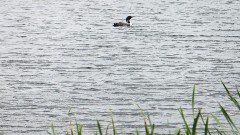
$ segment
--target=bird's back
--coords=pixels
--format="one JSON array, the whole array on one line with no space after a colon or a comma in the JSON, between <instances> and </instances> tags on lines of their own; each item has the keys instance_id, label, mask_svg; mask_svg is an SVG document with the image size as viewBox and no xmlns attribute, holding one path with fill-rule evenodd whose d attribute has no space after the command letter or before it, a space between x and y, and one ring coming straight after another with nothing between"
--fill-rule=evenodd
<instances>
[{"instance_id":1,"label":"bird's back","mask_svg":"<svg viewBox=\"0 0 240 135\"><path fill-rule=\"evenodd\" d=\"M118 23L114 23L113 27L114 25L114 27L123 26L130 26L130 23L126 23L120 22Z\"/></svg>"}]
</instances>

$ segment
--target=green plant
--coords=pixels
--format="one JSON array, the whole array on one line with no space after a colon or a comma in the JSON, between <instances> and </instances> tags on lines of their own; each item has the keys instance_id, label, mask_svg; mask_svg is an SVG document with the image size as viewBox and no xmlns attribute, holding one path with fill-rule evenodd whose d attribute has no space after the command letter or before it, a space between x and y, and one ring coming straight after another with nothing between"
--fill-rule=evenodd
<instances>
[{"instance_id":1,"label":"green plant","mask_svg":"<svg viewBox=\"0 0 240 135\"><path fill-rule=\"evenodd\" d=\"M188 123L183 109L180 107L179 111L185 127L183 129L185 130L185 134L188 135L196 135L197 131L202 133L206 135L216 134L221 135L226 135L231 134L236 135L240 135L239 129L225 108L219 103L218 104L222 114L231 128L231 133L225 131L223 125L219 119L213 114L212 113L207 115L205 118L201 108L197 108L198 111L195 115L195 107L196 85L194 85L192 95L192 118L193 123ZM142 116L144 117L144 122L145 134L148 135L155 135L155 126L151 121L149 113L145 114L143 110L138 106L140 108ZM83 125L79 125L76 120L76 128L74 132L74 129L70 115L71 109L70 110L69 108L68 115L70 123L69 129L70 127L70 132L66 132L66 135L82 135L82 129ZM230 100L235 105L239 112L240 112L240 104L238 100L231 94L229 90L223 82L222 83L222 84ZM109 126L110 127L112 128L112 135L117 135L117 131L114 120L113 114L111 111L111 121L106 128L105 133L105 135L108 135ZM97 120L97 132L95 132L95 135L100 134L98 135L102 135L104 134L102 126L99 120ZM219 127L209 128L209 118L213 118ZM53 125L52 123L50 127L52 131L47 133L50 135L57 135L57 134ZM181 128L177 128L174 133L174 135L180 135L181 133ZM203 124L204 128L204 130L202 131L198 131L199 129L197 128L199 124ZM237 95L240 99L240 93L238 89L237 91ZM136 131L136 135L140 134L137 128ZM201 121L203 123L198 123Z\"/></svg>"},{"instance_id":2,"label":"green plant","mask_svg":"<svg viewBox=\"0 0 240 135\"><path fill-rule=\"evenodd\" d=\"M195 117L194 113L195 105L195 98L196 88L195 84L193 88L192 99L192 107L193 123L191 128L189 125L186 119L182 108L180 107L179 111L184 123L185 127L185 134L188 135L196 135L197 131L197 126L199 118L201 118L204 125L204 134L207 135L207 134L211 135L211 132L215 132L213 131L210 132L209 127L209 116L207 116L206 121L205 123L204 117L201 111L201 108L198 108L198 113ZM235 123L230 116L224 107L219 103L218 102L220 110L230 126L232 130L232 134L239 135L240 135L239 129L237 127ZM225 135L226 133L219 119L213 114L211 114L211 115L221 129L215 127L216 133L221 135ZM240 104L235 97L233 97L224 83L222 82L223 87L224 85L225 90L227 93L229 98L238 109L240 112ZM237 92L240 99L240 93L238 89Z\"/></svg>"}]
</instances>

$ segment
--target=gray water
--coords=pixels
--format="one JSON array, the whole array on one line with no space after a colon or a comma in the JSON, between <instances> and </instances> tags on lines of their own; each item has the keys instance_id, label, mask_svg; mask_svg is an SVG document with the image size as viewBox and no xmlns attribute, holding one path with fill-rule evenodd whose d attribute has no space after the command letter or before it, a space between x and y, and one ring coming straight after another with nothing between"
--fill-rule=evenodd
<instances>
[{"instance_id":1,"label":"gray water","mask_svg":"<svg viewBox=\"0 0 240 135\"><path fill-rule=\"evenodd\" d=\"M110 120L110 109L112 110L119 132L126 134L131 133L137 127L143 130L143 117L137 105L150 114L157 128L156 133L166 134L181 126L183 122L178 111L180 106L184 109L187 116L191 114L191 97L193 85L196 84L197 90L196 101L198 107L203 107L203 112L209 113L220 114L216 101L220 101L237 120L238 117L234 105L230 103L220 82L222 79L233 93L240 84L240 1L236 0L165 0L135 0L112 1L104 0L41 0L2 0L0 6L0 92L0 132L10 135L31 134L45 135L52 122L60 134L69 129L68 111L70 107L72 119L84 124L84 131L91 135L96 128L96 122L98 118L105 127ZM111 27L114 22L124 21L127 15L135 16L132 20L133 26L120 28Z\"/></svg>"}]
</instances>

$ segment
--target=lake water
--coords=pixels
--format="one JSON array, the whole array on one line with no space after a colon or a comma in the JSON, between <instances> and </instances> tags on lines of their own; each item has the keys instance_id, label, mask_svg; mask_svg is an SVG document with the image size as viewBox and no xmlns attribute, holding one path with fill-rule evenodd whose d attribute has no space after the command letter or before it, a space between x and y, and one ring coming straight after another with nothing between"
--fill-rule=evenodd
<instances>
[{"instance_id":1,"label":"lake water","mask_svg":"<svg viewBox=\"0 0 240 135\"><path fill-rule=\"evenodd\" d=\"M0 132L9 135L23 135L28 134L45 135L52 122L58 132L62 133L68 129L68 111L71 107L72 119L84 124L84 132L91 135L96 128L96 122L98 118L105 127L110 120L110 108L113 112L118 131L124 134L130 134L138 127L143 131L143 117L138 105L145 111L150 113L152 120L156 125L156 134L167 134L174 131L177 127L181 127L183 122L178 111L181 105L188 117L191 112L191 97L193 85L196 84L197 90L196 101L198 107L203 107L203 112L218 114L220 110L217 106L217 101L221 102L235 119L239 119L239 113L229 101L220 80L223 80L234 94L240 83L240 0L156 0L125 0L121 1L95 0L12 0L2 0L0 6L0 92ZM124 21L129 14L135 17L131 20L134 26L117 28L112 26L114 22Z\"/></svg>"}]
</instances>

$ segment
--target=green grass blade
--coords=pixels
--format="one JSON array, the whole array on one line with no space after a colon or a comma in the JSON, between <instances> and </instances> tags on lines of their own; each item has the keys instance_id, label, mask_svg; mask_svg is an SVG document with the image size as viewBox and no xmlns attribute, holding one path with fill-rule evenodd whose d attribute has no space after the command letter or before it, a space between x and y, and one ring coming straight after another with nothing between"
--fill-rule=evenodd
<instances>
[{"instance_id":1,"label":"green grass blade","mask_svg":"<svg viewBox=\"0 0 240 135\"><path fill-rule=\"evenodd\" d=\"M73 131L72 122L70 114L71 112L71 108L69 108L68 115L70 123L70 129L71 135L74 135Z\"/></svg>"},{"instance_id":2,"label":"green grass blade","mask_svg":"<svg viewBox=\"0 0 240 135\"><path fill-rule=\"evenodd\" d=\"M154 135L154 132L155 126L156 125L152 124L151 129L151 134L149 135Z\"/></svg>"},{"instance_id":3,"label":"green grass blade","mask_svg":"<svg viewBox=\"0 0 240 135\"><path fill-rule=\"evenodd\" d=\"M184 109L180 108L179 111L184 122L186 128L185 132L186 130L186 135L191 135L192 134L190 129L188 125L184 115L183 110Z\"/></svg>"},{"instance_id":4,"label":"green grass blade","mask_svg":"<svg viewBox=\"0 0 240 135\"><path fill-rule=\"evenodd\" d=\"M205 131L204 134L207 135L211 135L209 128L208 129L209 123L209 116L207 116L206 122L206 124L202 115L202 112L200 116L205 127L204 130Z\"/></svg>"},{"instance_id":5,"label":"green grass blade","mask_svg":"<svg viewBox=\"0 0 240 135\"><path fill-rule=\"evenodd\" d=\"M137 105L140 110L142 117L145 118L145 114L143 109L137 104Z\"/></svg>"},{"instance_id":6,"label":"green grass blade","mask_svg":"<svg viewBox=\"0 0 240 135\"><path fill-rule=\"evenodd\" d=\"M196 89L196 85L194 84L192 96L192 112L194 117L194 113L195 101L195 95Z\"/></svg>"},{"instance_id":7,"label":"green grass blade","mask_svg":"<svg viewBox=\"0 0 240 135\"><path fill-rule=\"evenodd\" d=\"M150 114L148 113L147 112L148 120L151 127L152 125L152 123L150 118Z\"/></svg>"},{"instance_id":8,"label":"green grass blade","mask_svg":"<svg viewBox=\"0 0 240 135\"><path fill-rule=\"evenodd\" d=\"M220 129L215 128L218 134L219 135L224 135L226 134L222 134L224 133L218 130Z\"/></svg>"},{"instance_id":9,"label":"green grass blade","mask_svg":"<svg viewBox=\"0 0 240 135\"><path fill-rule=\"evenodd\" d=\"M218 125L219 127L220 125L221 130L225 130L224 129L220 121L215 115L211 113L211 115L214 119ZM222 132L220 133L225 135L226 133L223 131L221 131ZM219 130L216 128L215 128L217 131L218 133Z\"/></svg>"},{"instance_id":10,"label":"green grass blade","mask_svg":"<svg viewBox=\"0 0 240 135\"><path fill-rule=\"evenodd\" d=\"M116 127L115 126L114 122L113 113L111 112L112 125L113 131L113 135L117 135Z\"/></svg>"},{"instance_id":11,"label":"green grass blade","mask_svg":"<svg viewBox=\"0 0 240 135\"><path fill-rule=\"evenodd\" d=\"M208 127L209 117L207 117L205 125L205 130L204 134L207 135L209 132L210 134Z\"/></svg>"},{"instance_id":12,"label":"green grass blade","mask_svg":"<svg viewBox=\"0 0 240 135\"><path fill-rule=\"evenodd\" d=\"M219 104L220 108L223 114L231 127L233 131L239 133L240 135L240 133L238 129L234 123L231 119L226 110L222 107L220 103Z\"/></svg>"},{"instance_id":13,"label":"green grass blade","mask_svg":"<svg viewBox=\"0 0 240 135\"><path fill-rule=\"evenodd\" d=\"M231 95L229 91L228 90L228 89L222 80L221 82L225 89L228 95Z\"/></svg>"},{"instance_id":14,"label":"green grass blade","mask_svg":"<svg viewBox=\"0 0 240 135\"><path fill-rule=\"evenodd\" d=\"M80 125L80 129L78 135L82 135L82 129L83 125Z\"/></svg>"},{"instance_id":15,"label":"green grass blade","mask_svg":"<svg viewBox=\"0 0 240 135\"><path fill-rule=\"evenodd\" d=\"M77 122L78 121L74 121L76 122L76 128L77 132L76 130L77 134L78 135L82 135L82 125L79 125Z\"/></svg>"},{"instance_id":16,"label":"green grass blade","mask_svg":"<svg viewBox=\"0 0 240 135\"><path fill-rule=\"evenodd\" d=\"M240 99L240 90L238 89L237 88L237 93Z\"/></svg>"},{"instance_id":17,"label":"green grass blade","mask_svg":"<svg viewBox=\"0 0 240 135\"><path fill-rule=\"evenodd\" d=\"M154 130L155 126L156 125L152 124L149 112L148 115L147 113L149 123L151 128L151 135L154 135Z\"/></svg>"},{"instance_id":18,"label":"green grass blade","mask_svg":"<svg viewBox=\"0 0 240 135\"><path fill-rule=\"evenodd\" d=\"M102 131L101 126L99 120L97 120L97 123L99 134L102 135Z\"/></svg>"},{"instance_id":19,"label":"green grass blade","mask_svg":"<svg viewBox=\"0 0 240 135\"><path fill-rule=\"evenodd\" d=\"M235 105L238 109L240 112L240 103L236 100L237 99L233 97L224 83L222 81L222 84L224 87L230 99ZM237 90L238 95L239 93L239 91Z\"/></svg>"},{"instance_id":20,"label":"green grass blade","mask_svg":"<svg viewBox=\"0 0 240 135\"><path fill-rule=\"evenodd\" d=\"M150 134L146 120L147 119L144 119L144 123L146 135L150 135Z\"/></svg>"},{"instance_id":21,"label":"green grass blade","mask_svg":"<svg viewBox=\"0 0 240 135\"><path fill-rule=\"evenodd\" d=\"M108 130L110 125L109 123L106 129L106 135L108 135Z\"/></svg>"},{"instance_id":22,"label":"green grass blade","mask_svg":"<svg viewBox=\"0 0 240 135\"><path fill-rule=\"evenodd\" d=\"M174 133L174 135L181 135L181 128L177 128Z\"/></svg>"},{"instance_id":23,"label":"green grass blade","mask_svg":"<svg viewBox=\"0 0 240 135\"><path fill-rule=\"evenodd\" d=\"M211 113L211 115L219 126L222 128L222 125L220 121L215 115Z\"/></svg>"},{"instance_id":24,"label":"green grass blade","mask_svg":"<svg viewBox=\"0 0 240 135\"><path fill-rule=\"evenodd\" d=\"M53 124L51 124L52 135L56 135L55 130Z\"/></svg>"},{"instance_id":25,"label":"green grass blade","mask_svg":"<svg viewBox=\"0 0 240 135\"><path fill-rule=\"evenodd\" d=\"M137 128L136 129L136 135L139 135L139 132Z\"/></svg>"},{"instance_id":26,"label":"green grass blade","mask_svg":"<svg viewBox=\"0 0 240 135\"><path fill-rule=\"evenodd\" d=\"M181 135L181 129L179 128L178 127L175 131L174 135Z\"/></svg>"},{"instance_id":27,"label":"green grass blade","mask_svg":"<svg viewBox=\"0 0 240 135\"><path fill-rule=\"evenodd\" d=\"M194 121L192 131L192 135L196 135L196 129L199 117L201 114L201 109L200 108L196 117L195 119L194 117Z\"/></svg>"}]
</instances>

